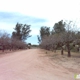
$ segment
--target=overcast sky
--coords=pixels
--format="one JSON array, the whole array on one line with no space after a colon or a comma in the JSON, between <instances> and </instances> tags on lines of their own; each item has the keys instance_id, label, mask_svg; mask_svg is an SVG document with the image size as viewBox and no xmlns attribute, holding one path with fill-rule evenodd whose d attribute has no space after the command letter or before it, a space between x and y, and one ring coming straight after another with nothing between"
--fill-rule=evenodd
<instances>
[{"instance_id":1,"label":"overcast sky","mask_svg":"<svg viewBox=\"0 0 80 80\"><path fill-rule=\"evenodd\" d=\"M54 24L55 23L63 19L64 20L75 20L73 21L78 20L79 22L80 18L80 0L0 0L0 30L4 30L8 32L8 33L12 33L13 29L15 26L17 22L25 24L27 24L31 25L31 29L32 31L31 33L32 37L28 39L28 42L31 42L33 44L37 44L38 41L37 40L36 34L37 35L39 34L39 30L41 26L47 26L52 28ZM79 29L79 26L78 27Z\"/></svg>"}]
</instances>

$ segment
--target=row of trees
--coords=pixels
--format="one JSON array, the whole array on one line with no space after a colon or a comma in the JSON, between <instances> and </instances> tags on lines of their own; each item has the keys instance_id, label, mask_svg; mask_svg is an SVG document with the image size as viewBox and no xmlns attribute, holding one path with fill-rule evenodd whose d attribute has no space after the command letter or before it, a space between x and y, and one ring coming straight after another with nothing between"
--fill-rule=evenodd
<instances>
[{"instance_id":1,"label":"row of trees","mask_svg":"<svg viewBox=\"0 0 80 80\"><path fill-rule=\"evenodd\" d=\"M77 45L78 50L79 50L80 42L80 32L79 31L75 31L74 28L71 27L75 27L75 23L74 25L72 21L66 22L65 22L62 20L60 21L59 22L54 24L52 31L50 31L50 27L44 26L43 25L40 29L40 37L39 35L37 36L38 38L39 43L40 47L48 50L52 50L61 49L61 53L63 56L63 50L66 49L68 53L68 57L72 56L71 55L70 51L71 49L70 45L71 47L71 45L75 47Z\"/></svg>"},{"instance_id":2,"label":"row of trees","mask_svg":"<svg viewBox=\"0 0 80 80\"><path fill-rule=\"evenodd\" d=\"M7 33L6 32L0 33L0 50L1 48L4 52L4 50L9 50L7 49L12 50L21 49L30 48L30 46L28 46L32 44L29 44L29 45L24 41L28 39L27 38L31 37L32 36L28 34L31 32L30 27L30 25L17 23L14 29L14 31L13 31L11 36Z\"/></svg>"}]
</instances>

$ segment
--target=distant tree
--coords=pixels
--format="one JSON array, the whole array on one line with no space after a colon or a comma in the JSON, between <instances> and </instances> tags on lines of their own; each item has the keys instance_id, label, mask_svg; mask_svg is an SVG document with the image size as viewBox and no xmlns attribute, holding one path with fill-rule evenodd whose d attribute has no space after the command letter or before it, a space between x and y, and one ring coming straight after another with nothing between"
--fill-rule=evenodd
<instances>
[{"instance_id":1,"label":"distant tree","mask_svg":"<svg viewBox=\"0 0 80 80\"><path fill-rule=\"evenodd\" d=\"M76 33L76 39L80 39L80 31L79 31L77 32Z\"/></svg>"},{"instance_id":2,"label":"distant tree","mask_svg":"<svg viewBox=\"0 0 80 80\"><path fill-rule=\"evenodd\" d=\"M64 21L62 20L57 23L55 23L51 32L51 35L53 35L53 39L51 40L55 40L51 42L55 43L53 42L55 41L57 48L61 47L61 53L63 56L63 43L61 39L61 33L62 35L65 31L66 33L65 25L66 25Z\"/></svg>"},{"instance_id":3,"label":"distant tree","mask_svg":"<svg viewBox=\"0 0 80 80\"><path fill-rule=\"evenodd\" d=\"M55 50L59 48L61 49L61 55L63 55L63 51L65 48L65 46L68 53L68 57L71 57L71 45L74 45L73 41L74 42L75 40L75 44L78 44L76 45L80 44L80 32L77 32L76 34L74 27L75 27L75 23L71 21L65 21L64 23L62 19L61 22L60 20L57 24L56 22L55 24L52 31L50 32L49 28L48 27L47 31L45 27L41 27L40 32L40 36L38 36L38 40L40 43L40 47L48 50Z\"/></svg>"},{"instance_id":4,"label":"distant tree","mask_svg":"<svg viewBox=\"0 0 80 80\"><path fill-rule=\"evenodd\" d=\"M6 48L7 50L9 46L10 48L9 44L10 38L8 33L4 32L1 34L0 35L0 46L2 47L3 53Z\"/></svg>"},{"instance_id":5,"label":"distant tree","mask_svg":"<svg viewBox=\"0 0 80 80\"><path fill-rule=\"evenodd\" d=\"M71 24L74 22L70 21L68 22L66 22L65 26L66 28L66 32L62 33L61 36L62 37L61 40L64 45L66 45L68 53L68 57L71 57L70 47L70 43L72 43L75 39L75 33L72 29L72 27L75 25Z\"/></svg>"},{"instance_id":6,"label":"distant tree","mask_svg":"<svg viewBox=\"0 0 80 80\"><path fill-rule=\"evenodd\" d=\"M37 36L39 45L41 42L41 38L38 34Z\"/></svg>"},{"instance_id":7,"label":"distant tree","mask_svg":"<svg viewBox=\"0 0 80 80\"><path fill-rule=\"evenodd\" d=\"M43 25L40 29L40 36L37 35L38 41L38 43L42 43L41 42L44 37L45 36L49 36L51 32L50 31L50 27L44 26Z\"/></svg>"},{"instance_id":8,"label":"distant tree","mask_svg":"<svg viewBox=\"0 0 80 80\"><path fill-rule=\"evenodd\" d=\"M29 37L30 37L32 36L28 34L31 32L30 27L30 25L17 23L14 29L15 31L12 32L12 38L16 38L16 39L24 41L25 40Z\"/></svg>"},{"instance_id":9,"label":"distant tree","mask_svg":"<svg viewBox=\"0 0 80 80\"><path fill-rule=\"evenodd\" d=\"M53 30L52 33L54 31L56 33L61 33L65 31L65 22L64 24L63 20L59 21L59 22L54 24Z\"/></svg>"},{"instance_id":10,"label":"distant tree","mask_svg":"<svg viewBox=\"0 0 80 80\"><path fill-rule=\"evenodd\" d=\"M74 39L73 44L77 49L78 53L80 50L79 51L80 45L80 31L79 31L75 33L75 41ZM77 45L78 46L76 46L76 45Z\"/></svg>"},{"instance_id":11,"label":"distant tree","mask_svg":"<svg viewBox=\"0 0 80 80\"><path fill-rule=\"evenodd\" d=\"M28 45L31 45L31 43L28 43Z\"/></svg>"}]
</instances>

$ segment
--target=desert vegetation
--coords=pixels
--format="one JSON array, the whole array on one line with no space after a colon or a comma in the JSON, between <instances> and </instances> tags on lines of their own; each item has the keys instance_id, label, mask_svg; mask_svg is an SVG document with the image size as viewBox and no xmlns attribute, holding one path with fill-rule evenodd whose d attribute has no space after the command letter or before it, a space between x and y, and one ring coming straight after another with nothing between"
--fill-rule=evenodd
<instances>
[{"instance_id":1,"label":"desert vegetation","mask_svg":"<svg viewBox=\"0 0 80 80\"><path fill-rule=\"evenodd\" d=\"M17 23L15 27L13 33L12 31L12 35L8 34L7 32L3 31L0 33L0 48L4 53L4 50L10 50L11 51L12 50L25 49L29 48L30 50L30 46L31 44L26 43L25 40L30 37L29 33L31 32L30 27L30 25L23 24Z\"/></svg>"},{"instance_id":2,"label":"desert vegetation","mask_svg":"<svg viewBox=\"0 0 80 80\"><path fill-rule=\"evenodd\" d=\"M68 52L68 55L66 56L71 57L71 51L74 50L75 52L75 49L78 53L80 50L80 31L79 31L76 29L75 28L76 26L74 22L72 21L64 21L62 20L54 24L53 28L51 31L50 28L51 27L43 26L40 28L40 35L36 36L38 37L38 41L40 46L40 48L48 50L55 51L56 53L56 50L61 50L61 55L62 55L65 53L63 52L64 50Z\"/></svg>"},{"instance_id":3,"label":"desert vegetation","mask_svg":"<svg viewBox=\"0 0 80 80\"><path fill-rule=\"evenodd\" d=\"M75 25L76 23L72 21L66 21L62 20L54 24L54 25L52 29L51 31L50 27L44 26L43 25L40 29L40 35L37 35L39 46L34 44L33 46L32 44L32 47L39 48L40 46L40 48L56 52L56 50L61 50L61 55L64 55L64 50L68 52L68 55L66 56L71 57L71 51L73 51L80 52L80 30L79 32L76 28L75 30L76 25ZM0 48L4 53L4 50L11 50L9 51L13 50L24 49L29 49L31 48L31 43L27 43L26 39L27 40L30 36L31 38L30 31L31 33L30 27L31 25L24 24L18 23L17 23L15 27L13 33L12 31L12 35L10 35L7 33L6 32L0 33Z\"/></svg>"}]
</instances>

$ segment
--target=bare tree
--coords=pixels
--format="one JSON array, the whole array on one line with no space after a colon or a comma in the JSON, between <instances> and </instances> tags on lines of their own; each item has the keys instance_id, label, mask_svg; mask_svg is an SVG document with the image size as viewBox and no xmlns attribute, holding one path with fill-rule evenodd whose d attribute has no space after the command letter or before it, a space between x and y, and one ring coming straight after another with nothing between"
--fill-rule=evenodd
<instances>
[{"instance_id":1,"label":"bare tree","mask_svg":"<svg viewBox=\"0 0 80 80\"><path fill-rule=\"evenodd\" d=\"M9 36L9 34L5 32L3 33L2 33L0 37L0 41L3 52L4 52L5 48L6 50L8 46Z\"/></svg>"},{"instance_id":2,"label":"bare tree","mask_svg":"<svg viewBox=\"0 0 80 80\"><path fill-rule=\"evenodd\" d=\"M62 40L61 38L62 43L66 45L68 53L68 57L71 57L70 48L70 43L72 43L75 39L75 35L72 29L71 28L71 27L75 27L74 26L71 21L67 23L66 24L66 33L65 31L62 35L61 33Z\"/></svg>"}]
</instances>

